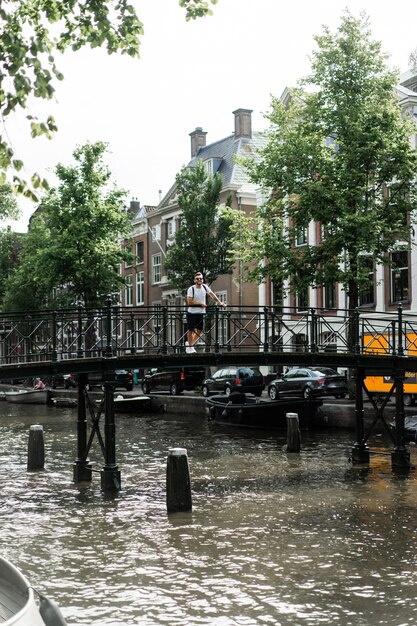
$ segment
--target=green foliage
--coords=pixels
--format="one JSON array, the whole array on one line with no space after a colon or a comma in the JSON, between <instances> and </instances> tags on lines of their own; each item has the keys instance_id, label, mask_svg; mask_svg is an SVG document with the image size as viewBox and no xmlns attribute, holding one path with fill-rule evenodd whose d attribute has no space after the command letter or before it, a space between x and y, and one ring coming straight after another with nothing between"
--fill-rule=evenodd
<instances>
[{"instance_id":1,"label":"green foliage","mask_svg":"<svg viewBox=\"0 0 417 626\"><path fill-rule=\"evenodd\" d=\"M6 284L9 278L18 266L19 260L19 255L25 235L13 232L9 226L5 229L0 229L0 301L3 301Z\"/></svg>"},{"instance_id":2,"label":"green foliage","mask_svg":"<svg viewBox=\"0 0 417 626\"><path fill-rule=\"evenodd\" d=\"M349 294L351 306L357 306L358 292L367 285L369 271L359 261L361 255L370 255L375 262L386 263L388 252L394 248L397 239L410 239L410 227L407 223L407 212L414 211L416 198L415 179L417 168L417 153L411 147L409 138L415 130L410 120L403 118L396 94L397 76L386 67L384 55L378 42L372 41L366 16L356 19L347 13L334 36L325 27L323 35L315 38L319 48L312 56L312 74L302 81L299 88L292 91L289 105L273 98L269 117L268 145L260 154L260 160L247 162L252 180L264 189L268 199L258 212L255 226L250 230L248 222L242 226L234 244L235 251L240 254L246 266L255 259L265 258L265 263L251 272L252 279L270 275L278 284L289 278L291 287L301 288L337 281L343 285ZM323 239L320 245L295 245L298 236L304 232L312 220L322 226ZM307 85L315 88L308 92L301 88Z\"/></svg>"},{"instance_id":3,"label":"green foliage","mask_svg":"<svg viewBox=\"0 0 417 626\"><path fill-rule=\"evenodd\" d=\"M179 0L180 6L186 8L186 20L195 19L206 15L210 15L213 13L209 7L210 3L216 5L218 0L208 0L210 1L202 0Z\"/></svg>"},{"instance_id":4,"label":"green foliage","mask_svg":"<svg viewBox=\"0 0 417 626\"><path fill-rule=\"evenodd\" d=\"M103 156L107 147L105 143L97 142L79 147L74 152L75 166L56 165L56 175L60 182L56 188L52 188L44 197L31 223L22 253L20 267L8 285L5 305L8 310L16 310L74 304L79 299L87 306L102 305L107 294L119 289L122 283L119 270L120 264L128 256L121 248L118 237L125 237L130 231L130 219L124 207L125 192L110 185L110 172L103 162Z\"/></svg>"},{"instance_id":5,"label":"green foliage","mask_svg":"<svg viewBox=\"0 0 417 626\"><path fill-rule=\"evenodd\" d=\"M61 81L63 77L55 62L55 55L69 49L76 51L85 46L106 48L109 55L118 52L134 57L139 56L140 37L144 31L133 5L126 0L88 0L84 2L79 0L2 0L0 7L0 111L3 118L18 110L27 109L30 98L51 99L55 92L55 81ZM13 183L16 191L32 199L37 200L36 192L20 176L21 162L14 158L14 151L5 132L0 138L0 185L5 183L7 171L13 172ZM40 122L35 116L27 115L32 137L43 135L49 137L57 129L52 115ZM210 13L209 3L202 0L180 0L180 5L186 8L186 19L193 19ZM47 181L37 177L38 186L47 188Z\"/></svg>"},{"instance_id":6,"label":"green foliage","mask_svg":"<svg viewBox=\"0 0 417 626\"><path fill-rule=\"evenodd\" d=\"M165 267L170 283L180 289L185 289L190 283L196 271L202 271L207 282L213 282L218 275L230 271L232 263L227 257L231 234L230 228L231 220L218 206L220 193L222 188L222 178L218 173L209 177L202 162L197 162L194 170L184 167L176 177L179 207L181 211L181 223L176 235L176 244L174 248L168 251L165 262Z\"/></svg>"}]
</instances>

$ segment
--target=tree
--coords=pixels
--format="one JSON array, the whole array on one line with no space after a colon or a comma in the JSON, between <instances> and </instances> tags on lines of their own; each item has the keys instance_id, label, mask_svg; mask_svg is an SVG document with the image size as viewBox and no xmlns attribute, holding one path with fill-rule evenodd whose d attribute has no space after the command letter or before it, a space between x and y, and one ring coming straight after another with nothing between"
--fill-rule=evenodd
<instances>
[{"instance_id":1,"label":"tree","mask_svg":"<svg viewBox=\"0 0 417 626\"><path fill-rule=\"evenodd\" d=\"M42 306L69 305L81 300L87 308L102 305L107 294L119 289L123 282L119 271L120 263L127 258L127 254L121 247L117 237L127 236L130 229L130 219L124 208L125 191L109 186L111 174L103 162L106 144L99 142L93 144L87 143L74 151L75 166L58 164L55 171L60 184L47 192L31 222L21 257L21 265L8 284L5 305L10 310L25 310ZM55 289L57 295L52 301L52 294Z\"/></svg>"},{"instance_id":2,"label":"tree","mask_svg":"<svg viewBox=\"0 0 417 626\"><path fill-rule=\"evenodd\" d=\"M178 196L178 204L181 211L181 220L179 228L176 234L176 246L167 252L165 263L168 278L171 284L180 289L184 289L189 283L196 271L201 271L208 282L213 282L219 274L225 273L231 270L232 262L227 259L227 252L230 245L231 232L230 228L231 220L219 209L219 199L222 186L222 178L218 172L213 176L208 175L203 164L198 161L194 170L184 167L176 177L176 181Z\"/></svg>"},{"instance_id":3,"label":"tree","mask_svg":"<svg viewBox=\"0 0 417 626\"><path fill-rule=\"evenodd\" d=\"M372 40L366 15L356 19L347 12L334 36L326 27L323 35L314 37L319 49L313 53L311 75L301 81L298 89L293 90L289 107L274 97L269 117L268 144L256 160L247 163L252 180L264 189L267 199L257 214L255 228L249 229L248 223L239 225L239 237L235 237L234 247L245 263L258 259L266 259L251 272L251 279L269 275L277 285L287 280L291 288L301 291L309 287L338 282L346 289L351 310L357 306L360 293L369 285L369 265L364 261L369 258L374 263L389 263L389 253L394 250L398 239L410 241L410 224L407 215L415 209L416 193L417 153L410 145L410 137L415 130L411 121L402 117L396 94L397 75L386 67L386 55L382 53L380 43ZM321 224L322 238L318 245L293 245L306 230L310 222ZM306 86L315 88L307 93Z\"/></svg>"},{"instance_id":4,"label":"tree","mask_svg":"<svg viewBox=\"0 0 417 626\"><path fill-rule=\"evenodd\" d=\"M7 281L11 275L16 269L19 263L19 255L25 235L21 233L14 233L9 226L5 229L0 229L0 304L3 300Z\"/></svg>"},{"instance_id":5,"label":"tree","mask_svg":"<svg viewBox=\"0 0 417 626\"><path fill-rule=\"evenodd\" d=\"M109 55L118 52L134 57L139 56L139 38L143 33L143 27L133 6L126 0L43 0L3 0L0 7L0 111L3 119L19 109L27 110L29 98L51 99L55 93L54 80L62 80L63 76L56 65L54 55L69 48L76 51L88 44L91 48L106 46ZM14 172L13 183L19 192L33 199L37 199L33 191L19 174L23 166L22 160L16 159L6 133L0 136L0 184L4 184L8 170ZM179 4L186 9L186 19L193 19L211 13L208 3L215 4L218 0L179 0ZM41 122L33 115L28 114L32 137L43 135L50 136L57 129L52 115ZM34 173L31 183L35 189L40 186L47 187L47 182Z\"/></svg>"}]
</instances>

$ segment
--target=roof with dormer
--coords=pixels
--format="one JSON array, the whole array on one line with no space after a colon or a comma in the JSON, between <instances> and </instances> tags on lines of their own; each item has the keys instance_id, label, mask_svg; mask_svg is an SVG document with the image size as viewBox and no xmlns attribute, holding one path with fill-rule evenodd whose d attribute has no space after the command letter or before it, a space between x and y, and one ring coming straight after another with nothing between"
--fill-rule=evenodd
<instances>
[{"instance_id":1,"label":"roof with dormer","mask_svg":"<svg viewBox=\"0 0 417 626\"><path fill-rule=\"evenodd\" d=\"M212 160L215 164L215 171L219 173L222 177L223 183L223 188L233 187L241 193L255 193L257 186L249 180L248 174L244 167L234 159L238 156L254 156L258 150L266 146L267 140L265 135L259 132L253 132L251 138L245 137L240 137L236 138L234 134L207 145L199 148L195 156L188 162L187 167L194 168L198 161L207 161ZM176 201L176 185L174 183L163 199L158 207L158 210L164 209Z\"/></svg>"}]
</instances>

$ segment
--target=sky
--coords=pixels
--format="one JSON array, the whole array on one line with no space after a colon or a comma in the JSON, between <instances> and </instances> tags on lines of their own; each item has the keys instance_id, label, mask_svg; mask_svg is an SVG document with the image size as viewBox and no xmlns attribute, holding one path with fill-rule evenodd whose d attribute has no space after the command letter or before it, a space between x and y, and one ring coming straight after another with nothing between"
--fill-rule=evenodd
<instances>
[{"instance_id":1,"label":"sky","mask_svg":"<svg viewBox=\"0 0 417 626\"><path fill-rule=\"evenodd\" d=\"M234 132L234 110L240 108L252 109L252 130L261 131L269 125L264 115L270 110L271 96L280 96L286 87L294 86L298 79L309 73L311 52L317 48L313 36L321 34L325 25L335 32L346 9L357 18L364 11L369 17L373 38L382 42L383 51L389 54L388 64L402 72L407 70L410 53L417 48L417 0L397 0L394 4L373 0L299 0L295 2L280 0L218 0L211 16L188 22L177 0L131 0L144 26L140 60L120 55L108 56L104 50L85 49L75 53L69 52L57 57L57 64L65 77L63 82L57 82L53 101L38 101L31 104L30 112L43 116L53 113L59 129L52 140L42 138L32 139L22 115L8 123L7 133L17 155L25 164L24 175L30 176L35 170L55 185L54 169L57 163L71 164L74 149L88 141L106 141L109 145L106 162L112 173L112 180L127 192L127 202L134 198L144 205L156 205L174 183L175 175L190 158L190 132L202 126L209 144ZM22 232L27 230L28 219L37 206L28 201L18 200L23 210L21 219L10 223L13 229Z\"/></svg>"}]
</instances>

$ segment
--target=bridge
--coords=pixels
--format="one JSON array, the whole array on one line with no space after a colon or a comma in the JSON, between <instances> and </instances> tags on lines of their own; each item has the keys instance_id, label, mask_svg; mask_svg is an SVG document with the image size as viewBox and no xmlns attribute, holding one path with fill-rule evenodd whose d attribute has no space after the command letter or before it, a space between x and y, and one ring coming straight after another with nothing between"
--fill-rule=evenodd
<instances>
[{"instance_id":1,"label":"bridge","mask_svg":"<svg viewBox=\"0 0 417 626\"><path fill-rule=\"evenodd\" d=\"M120 488L120 473L116 463L114 406L114 370L120 368L144 370L151 367L221 366L230 364L267 366L318 365L347 369L352 373L355 387L356 441L352 449L353 463L369 463L369 450L367 444L370 432L365 433L364 423L363 394L367 394L375 410L375 422L381 419L394 442L392 457L393 467L410 468L409 453L405 447L404 382L407 372L417 372L417 317L399 306L391 312L360 309L300 309L288 307L208 307L203 338L194 355L185 353L186 329L186 308L165 306L141 307L122 307L114 304L109 296L103 308L87 309L81 306L67 309L36 311L25 314L0 314L0 380L73 373L78 375L77 457L74 467L74 481L91 480L91 466L88 455L94 435L99 439L105 462L102 472L102 489L107 490ZM392 380L391 389L381 406L369 392L364 382L367 375L389 376ZM104 395L103 407L96 410L86 391L89 372L102 372ZM394 438L384 419L383 410L388 400L395 393L396 425ZM87 438L87 409L93 421L93 433ZM99 433L100 412L104 412L104 437Z\"/></svg>"}]
</instances>

